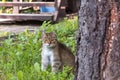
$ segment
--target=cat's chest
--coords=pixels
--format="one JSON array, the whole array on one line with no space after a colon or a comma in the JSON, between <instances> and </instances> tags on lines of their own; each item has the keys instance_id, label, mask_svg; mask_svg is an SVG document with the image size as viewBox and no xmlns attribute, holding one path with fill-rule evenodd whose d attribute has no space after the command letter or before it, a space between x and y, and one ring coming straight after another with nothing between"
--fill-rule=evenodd
<instances>
[{"instance_id":1,"label":"cat's chest","mask_svg":"<svg viewBox=\"0 0 120 80\"><path fill-rule=\"evenodd\" d=\"M46 48L48 47L43 47L42 51L42 55L47 56L52 56L54 53L54 49Z\"/></svg>"}]
</instances>

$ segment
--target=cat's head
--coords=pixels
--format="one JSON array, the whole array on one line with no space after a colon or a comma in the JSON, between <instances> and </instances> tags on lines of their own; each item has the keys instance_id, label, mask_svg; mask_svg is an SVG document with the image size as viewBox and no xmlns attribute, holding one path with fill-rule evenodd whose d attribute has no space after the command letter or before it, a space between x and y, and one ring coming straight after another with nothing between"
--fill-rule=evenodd
<instances>
[{"instance_id":1,"label":"cat's head","mask_svg":"<svg viewBox=\"0 0 120 80\"><path fill-rule=\"evenodd\" d=\"M48 47L53 48L56 46L57 42L57 37L55 32L51 32L47 33L44 31L42 33L42 41L43 45Z\"/></svg>"}]
</instances>

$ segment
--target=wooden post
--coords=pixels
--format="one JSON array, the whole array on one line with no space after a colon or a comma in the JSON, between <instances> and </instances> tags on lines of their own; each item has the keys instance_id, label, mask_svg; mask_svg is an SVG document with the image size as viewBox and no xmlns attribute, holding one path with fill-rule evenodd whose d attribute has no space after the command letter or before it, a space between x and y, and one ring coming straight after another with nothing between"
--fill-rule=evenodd
<instances>
[{"instance_id":1,"label":"wooden post","mask_svg":"<svg viewBox=\"0 0 120 80\"><path fill-rule=\"evenodd\" d=\"M19 7L17 6L13 6L13 15L14 13L17 14L19 13ZM13 2L17 2L17 0L13 0Z\"/></svg>"},{"instance_id":2,"label":"wooden post","mask_svg":"<svg viewBox=\"0 0 120 80\"><path fill-rule=\"evenodd\" d=\"M61 17L65 17L66 15L66 0L58 0L62 3L60 3L59 16Z\"/></svg>"},{"instance_id":3,"label":"wooden post","mask_svg":"<svg viewBox=\"0 0 120 80\"><path fill-rule=\"evenodd\" d=\"M19 9L22 9L22 6L20 6ZM24 2L21 0L20 0L20 2Z\"/></svg>"},{"instance_id":4,"label":"wooden post","mask_svg":"<svg viewBox=\"0 0 120 80\"><path fill-rule=\"evenodd\" d=\"M58 17L58 12L59 8L58 10L59 5L59 1L58 3L59 0L55 0L55 7L54 5L55 9L54 15L53 19L53 22L56 22L59 16Z\"/></svg>"},{"instance_id":5,"label":"wooden post","mask_svg":"<svg viewBox=\"0 0 120 80\"><path fill-rule=\"evenodd\" d=\"M66 15L66 5L65 1L67 0L55 0L55 6L56 10L54 14L53 21L56 22L58 22L56 21L60 18L58 17L65 17Z\"/></svg>"}]
</instances>

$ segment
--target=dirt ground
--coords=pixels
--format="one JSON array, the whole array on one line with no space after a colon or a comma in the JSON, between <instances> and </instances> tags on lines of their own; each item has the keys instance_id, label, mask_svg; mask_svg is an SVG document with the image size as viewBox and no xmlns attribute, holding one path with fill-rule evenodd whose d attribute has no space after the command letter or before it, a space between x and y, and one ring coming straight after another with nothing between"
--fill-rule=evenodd
<instances>
[{"instance_id":1,"label":"dirt ground","mask_svg":"<svg viewBox=\"0 0 120 80\"><path fill-rule=\"evenodd\" d=\"M0 32L6 32L13 33L17 33L17 34L21 32L22 32L27 29L31 31L33 31L38 28L40 27L40 24L41 26L43 22L39 21L32 20L34 21L26 21L12 22L0 23ZM69 14L65 16L69 19L73 19L75 15L76 17L77 15L77 13L73 13L75 14ZM1 22L1 18L0 20ZM63 20L63 19L62 18L62 20Z\"/></svg>"},{"instance_id":2,"label":"dirt ground","mask_svg":"<svg viewBox=\"0 0 120 80\"><path fill-rule=\"evenodd\" d=\"M8 23L4 23L0 24L0 32L4 32L15 33L17 34L26 30L27 29L30 31L34 31L34 30L39 28L42 23L43 22L36 21L38 22L34 21L24 21L22 22Z\"/></svg>"}]
</instances>

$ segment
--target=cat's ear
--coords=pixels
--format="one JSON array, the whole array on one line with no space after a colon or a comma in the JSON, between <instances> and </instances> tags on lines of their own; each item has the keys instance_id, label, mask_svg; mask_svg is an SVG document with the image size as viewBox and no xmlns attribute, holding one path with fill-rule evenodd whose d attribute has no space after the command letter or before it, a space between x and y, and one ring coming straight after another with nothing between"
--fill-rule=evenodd
<instances>
[{"instance_id":1,"label":"cat's ear","mask_svg":"<svg viewBox=\"0 0 120 80\"><path fill-rule=\"evenodd\" d=\"M46 32L45 34L45 30L42 30L42 36L45 36Z\"/></svg>"},{"instance_id":2,"label":"cat's ear","mask_svg":"<svg viewBox=\"0 0 120 80\"><path fill-rule=\"evenodd\" d=\"M56 29L52 32L56 35L57 34L57 30Z\"/></svg>"},{"instance_id":3,"label":"cat's ear","mask_svg":"<svg viewBox=\"0 0 120 80\"><path fill-rule=\"evenodd\" d=\"M53 36L57 39L57 31L55 29L53 32Z\"/></svg>"}]
</instances>

